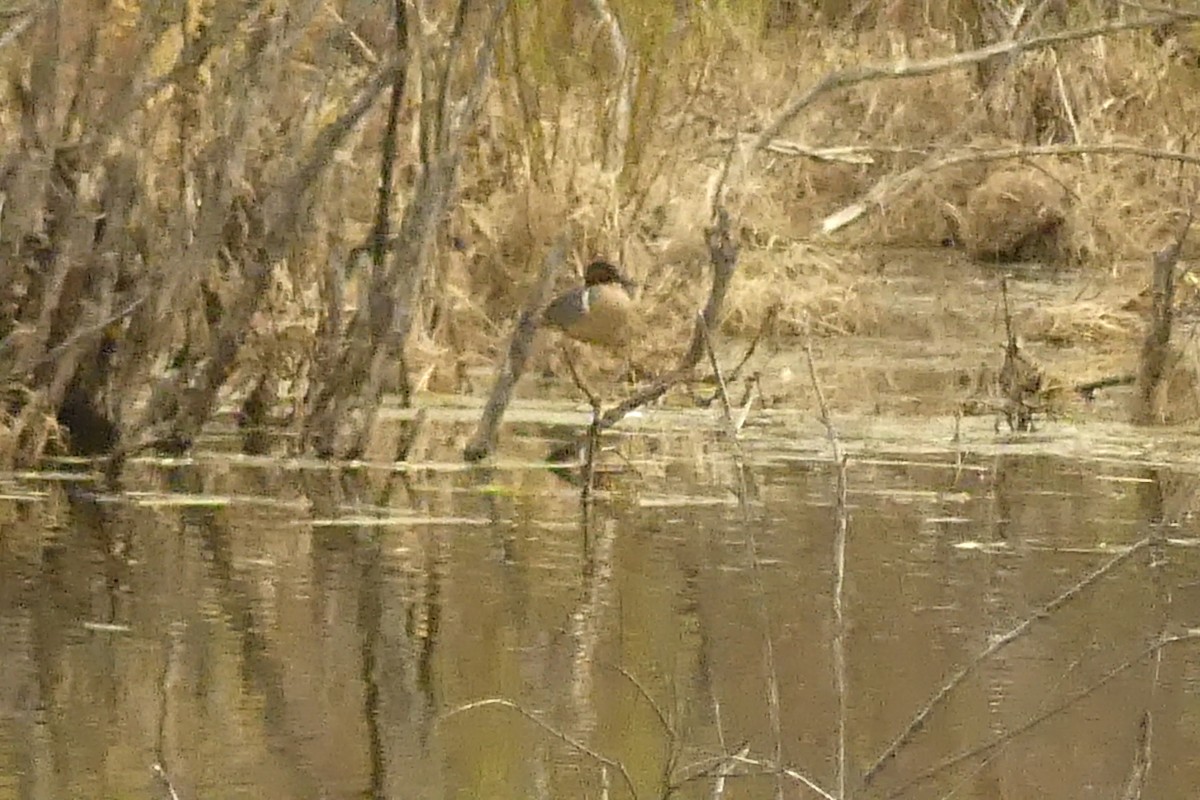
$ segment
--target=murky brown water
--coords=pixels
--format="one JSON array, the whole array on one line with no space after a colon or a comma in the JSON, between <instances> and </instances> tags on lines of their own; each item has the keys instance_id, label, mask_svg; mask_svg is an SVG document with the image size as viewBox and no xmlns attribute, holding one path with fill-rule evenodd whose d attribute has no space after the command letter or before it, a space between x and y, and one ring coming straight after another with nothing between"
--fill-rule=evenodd
<instances>
[{"instance_id":1,"label":"murky brown water","mask_svg":"<svg viewBox=\"0 0 1200 800\"><path fill-rule=\"evenodd\" d=\"M631 796L624 772L639 797L730 797L816 797L797 775L836 795L838 700L834 675L834 477L821 430L810 418L776 414L744 434L748 466L742 478L710 415L655 412L632 434L612 440L636 469L610 479L585 527L575 489L535 463L544 430L517 418L497 468L471 471L452 463L395 471L203 456L185 463L136 462L122 494L108 495L64 475L9 475L0 500L0 798L198 798L603 798ZM1200 641L1183 640L1146 655L1156 641L1200 628L1200 564L1193 496L1200 468L1179 436L1159 441L1121 428L1052 426L1030 438L997 439L987 419L966 424L960 450L950 443L952 420L913 424L866 419L843 422L851 512L845 581L847 794L857 797L1117 798L1145 753L1151 756L1144 797L1189 797L1200 783ZM1157 533L1167 540L1140 548L980 662L978 654L1129 547ZM861 777L945 683L973 667L866 786ZM434 432L427 450L449 457L465 432L447 425Z\"/></svg>"}]
</instances>

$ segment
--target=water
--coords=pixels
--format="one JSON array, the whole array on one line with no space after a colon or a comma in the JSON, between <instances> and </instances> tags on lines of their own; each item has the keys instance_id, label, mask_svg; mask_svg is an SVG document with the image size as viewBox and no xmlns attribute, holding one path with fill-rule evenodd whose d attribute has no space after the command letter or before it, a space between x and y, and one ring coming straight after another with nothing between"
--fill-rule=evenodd
<instances>
[{"instance_id":1,"label":"water","mask_svg":"<svg viewBox=\"0 0 1200 800\"><path fill-rule=\"evenodd\" d=\"M766 415L744 433L744 472L709 414L661 411L618 438L590 521L582 523L577 490L536 462L550 430L518 417L495 469L467 469L450 459L467 431L447 422L430 435L432 460L403 472L376 465L338 471L319 463L233 458L212 450L190 461L135 461L121 493L108 494L68 473L6 476L0 490L0 798L229 798L559 798L640 797L713 797L723 772L725 798L811 797L798 775L836 794L838 708L833 654L835 476L822 430L809 417ZM1189 638L1146 655L1160 636L1187 636L1200 625L1193 444L1179 435L1156 438L1116 426L1050 426L1032 437L997 438L988 419L965 422L953 444L954 421L907 422L867 417L842 421L850 515L844 590L847 788L852 797L1119 797L1143 752L1151 755L1145 796L1189 797L1200 782L1200 661ZM971 667L866 785L862 776L944 684ZM1145 538L1168 537L1138 549L1040 618L1037 611ZM1033 623L987 659L978 655L1030 618Z\"/></svg>"}]
</instances>

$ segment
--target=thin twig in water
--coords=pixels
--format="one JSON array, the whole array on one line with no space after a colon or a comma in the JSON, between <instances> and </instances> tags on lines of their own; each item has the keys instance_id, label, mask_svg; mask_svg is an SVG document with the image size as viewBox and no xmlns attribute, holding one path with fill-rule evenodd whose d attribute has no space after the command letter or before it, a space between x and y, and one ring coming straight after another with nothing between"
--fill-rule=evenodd
<instances>
[{"instance_id":1,"label":"thin twig in water","mask_svg":"<svg viewBox=\"0 0 1200 800\"><path fill-rule=\"evenodd\" d=\"M1137 740L1134 756L1134 761L1122 795L1122 800L1138 800L1142 797L1143 791L1152 763L1152 713L1148 708L1143 714L1140 721ZM1161 647L1156 655L1156 674L1161 661Z\"/></svg>"},{"instance_id":2,"label":"thin twig in water","mask_svg":"<svg viewBox=\"0 0 1200 800\"><path fill-rule=\"evenodd\" d=\"M663 766L662 786L668 789L675 789L674 778L675 768L679 761L680 753L679 738L677 732L663 709L640 681L624 668L618 666L614 668L635 687L641 697L652 707L669 740L669 746L668 755Z\"/></svg>"},{"instance_id":3,"label":"thin twig in water","mask_svg":"<svg viewBox=\"0 0 1200 800\"><path fill-rule=\"evenodd\" d=\"M728 777L731 773L733 768L733 760L723 756L718 766L718 775L713 787L712 800L721 800L724 795L724 788ZM719 743L723 754L727 754L728 750L725 739L719 701L714 692L712 696L714 718ZM739 754L743 757L748 754L748 748L744 747Z\"/></svg>"},{"instance_id":4,"label":"thin twig in water","mask_svg":"<svg viewBox=\"0 0 1200 800\"><path fill-rule=\"evenodd\" d=\"M664 730L674 742L677 738L677 732L669 720L665 712L641 682L624 667L617 666L613 668L633 685L641 697L651 706Z\"/></svg>"},{"instance_id":5,"label":"thin twig in water","mask_svg":"<svg viewBox=\"0 0 1200 800\"><path fill-rule=\"evenodd\" d=\"M838 704L837 727L837 795L844 800L846 796L846 744L847 690L845 652L846 629L843 600L845 577L845 558L848 528L847 484L847 462L817 374L810 339L806 338L805 349L810 378L818 402L820 418L829 439L836 471L836 487L837 493L835 517L836 521L834 546L835 582L833 595L834 613L834 637L833 646L835 686Z\"/></svg>"},{"instance_id":6,"label":"thin twig in water","mask_svg":"<svg viewBox=\"0 0 1200 800\"><path fill-rule=\"evenodd\" d=\"M991 752L1004 746L1096 692L1130 669L1169 645L1200 640L1200 631L1190 631L1184 634L1168 637L1155 641L1138 654L1111 669L1090 685L1070 695L1058 704L984 743L948 758L901 785L886 796L887 800L901 797L917 786L928 781L968 760Z\"/></svg>"},{"instance_id":7,"label":"thin twig in water","mask_svg":"<svg viewBox=\"0 0 1200 800\"><path fill-rule=\"evenodd\" d=\"M153 763L152 769L157 777L161 780L165 787L171 800L181 800L172 782L160 763Z\"/></svg>"},{"instance_id":8,"label":"thin twig in water","mask_svg":"<svg viewBox=\"0 0 1200 800\"><path fill-rule=\"evenodd\" d=\"M1143 538L1096 569L1065 591L1036 609L1030 616L1002 635L991 639L989 645L951 677L918 712L901 733L874 762L863 777L864 785L869 785L878 774L924 725L932 711L945 700L952 691L984 661L997 653L1025 633L1035 621L1049 617L1052 613L1149 545L1151 538Z\"/></svg>"},{"instance_id":9,"label":"thin twig in water","mask_svg":"<svg viewBox=\"0 0 1200 800\"><path fill-rule=\"evenodd\" d=\"M638 794L636 787L624 765L593 750L581 741L552 726L514 702L503 698L487 698L462 705L450 710L439 718L438 724L462 713L488 707L500 707L514 711L545 732L556 738L575 750L600 764L603 768L614 770L620 774L624 783L630 794L636 800Z\"/></svg>"},{"instance_id":10,"label":"thin twig in water","mask_svg":"<svg viewBox=\"0 0 1200 800\"><path fill-rule=\"evenodd\" d=\"M760 760L739 755L735 755L730 758L738 763L764 768L775 774L795 780L825 800L837 800L835 796L817 784L814 780L792 768L785 767Z\"/></svg>"},{"instance_id":11,"label":"thin twig in water","mask_svg":"<svg viewBox=\"0 0 1200 800\"><path fill-rule=\"evenodd\" d=\"M718 396L720 400L724 419L729 437L734 444L740 448L737 435L738 427L735 423L729 398L726 381L714 348L708 325L701 314L697 312L697 327L702 333L707 355L717 383Z\"/></svg>"},{"instance_id":12,"label":"thin twig in water","mask_svg":"<svg viewBox=\"0 0 1200 800\"><path fill-rule=\"evenodd\" d=\"M1162 647L1155 651L1147 706L1140 720L1133 761L1121 800L1141 800L1152 765L1153 723L1153 713L1158 696L1163 657ZM1149 551L1149 566L1154 585L1155 607L1161 610L1160 623L1157 639L1163 641L1168 638L1166 627L1170 604L1170 589L1164 585L1163 566L1166 562L1164 551L1165 540L1162 508L1155 509L1156 528L1153 545Z\"/></svg>"},{"instance_id":13,"label":"thin twig in water","mask_svg":"<svg viewBox=\"0 0 1200 800\"><path fill-rule=\"evenodd\" d=\"M591 408L592 412L591 420L589 425L585 463L583 467L583 487L581 495L581 501L586 514L592 503L595 479L595 470L596 456L599 446L601 430L601 410L599 404L593 404Z\"/></svg>"},{"instance_id":14,"label":"thin twig in water","mask_svg":"<svg viewBox=\"0 0 1200 800\"><path fill-rule=\"evenodd\" d=\"M601 401L580 376L568 349L564 347L564 358L574 383L587 398L591 409L591 416L585 444L584 461L581 467L582 476L580 499L585 526L589 518L593 500L596 454L598 450L601 430Z\"/></svg>"},{"instance_id":15,"label":"thin twig in water","mask_svg":"<svg viewBox=\"0 0 1200 800\"><path fill-rule=\"evenodd\" d=\"M756 374L750 381L742 407L737 417L734 421L734 428L735 432L740 432L747 420L756 398L761 396L761 384L758 376Z\"/></svg>"},{"instance_id":16,"label":"thin twig in water","mask_svg":"<svg viewBox=\"0 0 1200 800\"><path fill-rule=\"evenodd\" d=\"M724 796L725 789L728 778L732 775L738 759L746 757L749 753L749 746L743 746L737 753L722 757L717 766L716 779L713 786L712 800L721 800Z\"/></svg>"},{"instance_id":17,"label":"thin twig in water","mask_svg":"<svg viewBox=\"0 0 1200 800\"><path fill-rule=\"evenodd\" d=\"M755 353L758 346L767 331L771 329L779 313L780 304L776 303L769 308L742 358L729 374L727 378L731 381L736 380L741 371Z\"/></svg>"},{"instance_id":18,"label":"thin twig in water","mask_svg":"<svg viewBox=\"0 0 1200 800\"><path fill-rule=\"evenodd\" d=\"M591 506L595 472L595 458L600 438L602 417L602 408L600 399L583 380L579 374L569 351L564 348L564 358L574 383L588 399L592 413L587 435L581 494L581 502L586 516Z\"/></svg>"}]
</instances>

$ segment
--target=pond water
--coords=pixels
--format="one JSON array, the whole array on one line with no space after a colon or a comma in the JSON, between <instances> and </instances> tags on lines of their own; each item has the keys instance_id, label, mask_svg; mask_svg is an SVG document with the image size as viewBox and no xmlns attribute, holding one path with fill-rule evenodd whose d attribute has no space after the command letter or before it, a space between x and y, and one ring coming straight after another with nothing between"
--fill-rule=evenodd
<instances>
[{"instance_id":1,"label":"pond water","mask_svg":"<svg viewBox=\"0 0 1200 800\"><path fill-rule=\"evenodd\" d=\"M840 729L844 731L846 797L1113 798L1140 781L1147 797L1191 797L1200 779L1200 558L1194 496L1200 468L1192 441L1106 425L1053 425L1023 438L997 436L988 421L928 420L842 419L848 515L840 628L835 610L837 475L823 431L810 415L764 414L742 433L742 463L710 413L651 412L608 440L600 489L585 520L578 490L538 460L560 428L539 424L540 411L509 426L497 464L475 470L454 460L470 428L447 419L433 425L422 451L433 459L403 468L230 457L214 442L192 460L135 460L118 492L70 470L5 476L0 486L0 798L661 798L837 797ZM835 641L845 655L839 682Z\"/></svg>"}]
</instances>

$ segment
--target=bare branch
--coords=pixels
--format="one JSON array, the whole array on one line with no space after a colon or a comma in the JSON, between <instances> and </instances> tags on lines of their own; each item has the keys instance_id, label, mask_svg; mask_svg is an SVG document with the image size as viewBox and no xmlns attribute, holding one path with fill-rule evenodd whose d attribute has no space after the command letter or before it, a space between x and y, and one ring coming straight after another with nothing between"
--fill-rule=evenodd
<instances>
[{"instance_id":1,"label":"bare branch","mask_svg":"<svg viewBox=\"0 0 1200 800\"><path fill-rule=\"evenodd\" d=\"M1112 572L1136 554L1150 545L1151 538L1143 538L1086 575L1070 588L1033 611L1031 615L1002 635L991 638L990 643L967 664L958 670L933 696L918 712L897 738L890 744L865 773L863 780L868 786L879 773L924 725L932 711L944 701L953 690L983 662L1022 636L1037 621L1046 618L1085 589Z\"/></svg>"},{"instance_id":2,"label":"bare branch","mask_svg":"<svg viewBox=\"0 0 1200 800\"><path fill-rule=\"evenodd\" d=\"M617 770L631 796L636 799L638 795L636 787L623 763L605 756L590 748L581 741L554 727L513 701L501 698L488 698L464 704L450 710L439 718L438 724L460 714L483 708L496 707L512 710L542 730L566 744L575 750L609 769Z\"/></svg>"},{"instance_id":3,"label":"bare branch","mask_svg":"<svg viewBox=\"0 0 1200 800\"><path fill-rule=\"evenodd\" d=\"M971 66L1002 56L1011 56L1024 52L1038 50L1058 44L1095 38L1124 31L1153 28L1179 21L1200 21L1200 12L1186 11L1174 11L1164 14L1132 20L1124 20L1081 28L1065 30L1020 40L1002 41L980 49L916 62L904 60L889 63L846 68L829 72L806 90L792 99L763 128L753 140L742 146L722 186L718 187L717 197L721 197L728 186L737 186L753 158L806 108L825 95L863 83L882 80L897 80L922 77Z\"/></svg>"}]
</instances>

